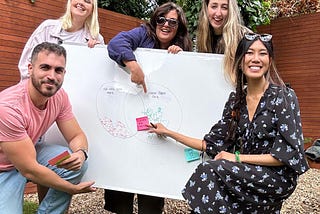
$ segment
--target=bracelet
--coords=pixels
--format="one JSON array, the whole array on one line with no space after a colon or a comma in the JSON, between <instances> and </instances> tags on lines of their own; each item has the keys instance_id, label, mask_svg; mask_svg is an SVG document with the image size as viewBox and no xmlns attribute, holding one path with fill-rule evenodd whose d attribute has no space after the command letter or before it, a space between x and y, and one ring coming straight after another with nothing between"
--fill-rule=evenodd
<instances>
[{"instance_id":1,"label":"bracelet","mask_svg":"<svg viewBox=\"0 0 320 214\"><path fill-rule=\"evenodd\" d=\"M241 163L240 156L239 157L240 153L239 151L235 151L235 158L236 162Z\"/></svg>"},{"instance_id":2,"label":"bracelet","mask_svg":"<svg viewBox=\"0 0 320 214\"><path fill-rule=\"evenodd\" d=\"M77 150L76 151L76 152L81 151L83 152L85 158L85 162L88 158L88 154L86 149L81 148Z\"/></svg>"},{"instance_id":3,"label":"bracelet","mask_svg":"<svg viewBox=\"0 0 320 214\"><path fill-rule=\"evenodd\" d=\"M203 140L202 139L201 146L201 152L202 164L204 161L204 153L205 153L204 149L204 145L205 141Z\"/></svg>"},{"instance_id":4,"label":"bracelet","mask_svg":"<svg viewBox=\"0 0 320 214\"><path fill-rule=\"evenodd\" d=\"M201 152L203 152L203 148L204 140L202 140L201 143Z\"/></svg>"}]
</instances>

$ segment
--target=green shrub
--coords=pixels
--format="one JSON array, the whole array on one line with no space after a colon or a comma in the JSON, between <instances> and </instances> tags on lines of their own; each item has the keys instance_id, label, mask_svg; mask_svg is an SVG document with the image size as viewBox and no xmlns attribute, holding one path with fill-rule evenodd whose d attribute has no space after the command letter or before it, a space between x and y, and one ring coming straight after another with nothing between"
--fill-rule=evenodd
<instances>
[{"instance_id":1,"label":"green shrub","mask_svg":"<svg viewBox=\"0 0 320 214\"><path fill-rule=\"evenodd\" d=\"M304 137L304 143L312 143L313 141L313 139L309 137Z\"/></svg>"},{"instance_id":2,"label":"green shrub","mask_svg":"<svg viewBox=\"0 0 320 214\"><path fill-rule=\"evenodd\" d=\"M38 203L26 200L24 201L23 210L23 214L35 214L37 210L38 206Z\"/></svg>"}]
</instances>

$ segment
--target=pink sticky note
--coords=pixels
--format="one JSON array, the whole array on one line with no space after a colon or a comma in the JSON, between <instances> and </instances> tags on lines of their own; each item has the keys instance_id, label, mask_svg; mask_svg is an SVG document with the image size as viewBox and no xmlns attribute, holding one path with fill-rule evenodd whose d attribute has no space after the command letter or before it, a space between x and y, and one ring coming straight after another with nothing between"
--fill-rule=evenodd
<instances>
[{"instance_id":1,"label":"pink sticky note","mask_svg":"<svg viewBox=\"0 0 320 214\"><path fill-rule=\"evenodd\" d=\"M148 124L149 126L149 121L147 116L143 116L145 117L136 118L137 128L138 131L146 130L149 129Z\"/></svg>"}]
</instances>

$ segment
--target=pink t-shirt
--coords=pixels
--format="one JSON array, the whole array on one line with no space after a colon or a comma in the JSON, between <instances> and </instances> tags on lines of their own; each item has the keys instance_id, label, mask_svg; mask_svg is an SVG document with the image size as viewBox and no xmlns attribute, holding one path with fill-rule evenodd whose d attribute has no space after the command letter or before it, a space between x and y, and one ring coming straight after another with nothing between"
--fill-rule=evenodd
<instances>
[{"instance_id":1,"label":"pink t-shirt","mask_svg":"<svg viewBox=\"0 0 320 214\"><path fill-rule=\"evenodd\" d=\"M18 84L6 89L0 93L0 143L3 142L18 141L30 137L34 144L35 144L40 136L42 136L55 121L65 121L73 118L72 108L66 93L62 88L53 96L49 98L46 108L43 110L38 109L32 102L28 93L28 85L29 79L23 81ZM10 170L14 167L6 157L0 147L0 171Z\"/></svg>"}]
</instances>

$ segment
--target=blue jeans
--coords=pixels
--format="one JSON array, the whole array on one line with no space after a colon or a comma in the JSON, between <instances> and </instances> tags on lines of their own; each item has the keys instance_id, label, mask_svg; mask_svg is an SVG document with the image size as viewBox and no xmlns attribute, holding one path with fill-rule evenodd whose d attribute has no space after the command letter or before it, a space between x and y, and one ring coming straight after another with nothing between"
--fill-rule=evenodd
<instances>
[{"instance_id":1,"label":"blue jeans","mask_svg":"<svg viewBox=\"0 0 320 214\"><path fill-rule=\"evenodd\" d=\"M6 172L0 172L0 210L1 214L22 214L23 206L23 202L24 190L27 179L21 175L16 169ZM71 153L70 149L64 146L58 145L52 145L44 144L41 142L36 143L37 156L37 160L41 165L45 166L53 171L62 178L72 183L76 184L80 182L83 175L87 168L87 164L86 161L80 171L70 171L60 168L55 167L48 164L48 160L56 156L66 150L69 150ZM40 204L37 213L40 214L61 214L65 212L70 204L72 195L64 192L49 188L48 192L43 200Z\"/></svg>"}]
</instances>

